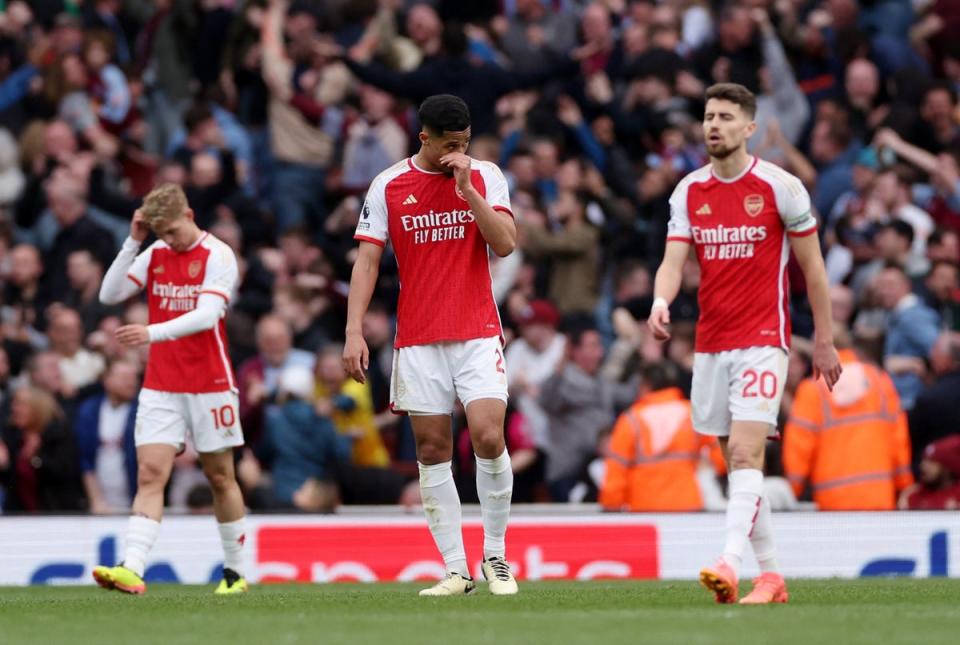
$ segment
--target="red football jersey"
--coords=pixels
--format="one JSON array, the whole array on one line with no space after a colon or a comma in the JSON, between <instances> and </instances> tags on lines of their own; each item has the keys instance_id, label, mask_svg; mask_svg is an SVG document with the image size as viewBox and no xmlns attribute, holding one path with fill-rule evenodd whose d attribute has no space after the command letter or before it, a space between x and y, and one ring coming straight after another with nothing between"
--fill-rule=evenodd
<instances>
[{"instance_id":1,"label":"red football jersey","mask_svg":"<svg viewBox=\"0 0 960 645\"><path fill-rule=\"evenodd\" d=\"M399 269L400 289L395 347L400 347L489 337L501 335L501 323L492 290L487 245L475 222L475 216L450 174L421 170L410 157L385 170L371 183L354 238L384 246L388 238L393 247ZM497 166L489 162L472 160L471 183L494 209L512 215L506 180Z\"/></svg>"},{"instance_id":2,"label":"red football jersey","mask_svg":"<svg viewBox=\"0 0 960 645\"><path fill-rule=\"evenodd\" d=\"M155 242L137 257L127 276L147 291L150 324L166 322L194 309L200 293L211 293L221 297L229 303L238 282L238 267L233 251L224 243L205 232L200 240L188 251L178 253L161 241ZM145 388L167 392L188 393L203 393L236 390L236 382L229 359L224 323L222 319L211 329L174 340L151 343L144 382Z\"/></svg>"},{"instance_id":3,"label":"red football jersey","mask_svg":"<svg viewBox=\"0 0 960 645\"><path fill-rule=\"evenodd\" d=\"M689 242L694 245L701 270L699 294L700 317L697 326L695 351L711 353L754 346L777 346L788 350L791 331L788 306L787 264L790 250L787 237L809 235L817 231L816 221L811 212L809 195L799 179L771 163L753 158L747 169L737 178L726 180L714 175L709 165L690 173L679 183L670 199L671 213L667 239Z\"/></svg>"}]
</instances>

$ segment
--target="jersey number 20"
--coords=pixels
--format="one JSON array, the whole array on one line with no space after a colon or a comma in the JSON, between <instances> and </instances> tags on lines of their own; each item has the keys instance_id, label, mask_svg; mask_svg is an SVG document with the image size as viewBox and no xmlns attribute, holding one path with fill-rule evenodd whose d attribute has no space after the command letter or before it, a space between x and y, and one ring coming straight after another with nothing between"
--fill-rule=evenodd
<instances>
[{"instance_id":1,"label":"jersey number 20","mask_svg":"<svg viewBox=\"0 0 960 645\"><path fill-rule=\"evenodd\" d=\"M759 373L753 369L749 369L744 372L744 378L748 379L743 389L742 396L745 398L754 398L758 396L758 388L759 390L759 395L769 399L775 398L777 390L777 377L773 372L765 370Z\"/></svg>"}]
</instances>

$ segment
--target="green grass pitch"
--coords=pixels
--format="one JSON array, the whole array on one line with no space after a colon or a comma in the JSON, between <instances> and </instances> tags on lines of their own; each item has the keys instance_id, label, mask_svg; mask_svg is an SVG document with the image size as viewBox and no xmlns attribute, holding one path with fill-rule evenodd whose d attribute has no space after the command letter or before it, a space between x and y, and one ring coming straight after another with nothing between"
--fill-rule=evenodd
<instances>
[{"instance_id":1,"label":"green grass pitch","mask_svg":"<svg viewBox=\"0 0 960 645\"><path fill-rule=\"evenodd\" d=\"M868 580L790 580L792 598L789 605L757 607L719 606L694 581L522 583L519 597L492 597L482 582L473 596L442 599L417 597L416 592L423 584L262 585L253 587L245 597L214 597L211 587L154 584L143 597L132 597L91 587L0 588L0 643L198 644L251 643L437 644L579 643L595 645L614 643L721 643L733 645L921 644L960 643L960 579L872 579Z\"/></svg>"}]
</instances>

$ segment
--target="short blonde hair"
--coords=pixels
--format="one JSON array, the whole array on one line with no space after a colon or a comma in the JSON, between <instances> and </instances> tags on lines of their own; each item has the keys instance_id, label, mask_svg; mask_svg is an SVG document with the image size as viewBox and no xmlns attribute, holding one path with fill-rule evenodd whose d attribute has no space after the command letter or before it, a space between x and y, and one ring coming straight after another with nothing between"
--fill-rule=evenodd
<instances>
[{"instance_id":1,"label":"short blonde hair","mask_svg":"<svg viewBox=\"0 0 960 645\"><path fill-rule=\"evenodd\" d=\"M183 190L178 184L167 183L159 186L150 192L145 198L140 210L143 214L145 222L152 228L162 223L174 221L183 216L188 208L187 199Z\"/></svg>"}]
</instances>

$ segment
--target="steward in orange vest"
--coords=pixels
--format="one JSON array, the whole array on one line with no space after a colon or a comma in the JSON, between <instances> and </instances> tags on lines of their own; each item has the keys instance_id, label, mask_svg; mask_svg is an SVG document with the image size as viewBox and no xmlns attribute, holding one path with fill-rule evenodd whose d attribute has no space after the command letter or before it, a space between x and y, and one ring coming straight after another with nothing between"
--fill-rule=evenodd
<instances>
[{"instance_id":1,"label":"steward in orange vest","mask_svg":"<svg viewBox=\"0 0 960 645\"><path fill-rule=\"evenodd\" d=\"M691 404L676 385L671 365L655 364L643 367L638 400L618 418L611 435L606 459L604 480L599 493L599 503L605 510L642 512L703 510L703 501L696 475L701 456L707 449L718 471L725 469L717 438L694 433L691 419Z\"/></svg>"},{"instance_id":2,"label":"steward in orange vest","mask_svg":"<svg viewBox=\"0 0 960 645\"><path fill-rule=\"evenodd\" d=\"M831 393L821 380L805 379L798 388L784 433L783 452L784 469L798 498L808 484L811 488L814 501L820 510L891 510L896 508L898 493L914 482L910 467L910 442L906 416L900 408L900 401L890 377L881 369L859 359L853 349L843 348L839 352L843 373Z\"/></svg>"}]
</instances>

